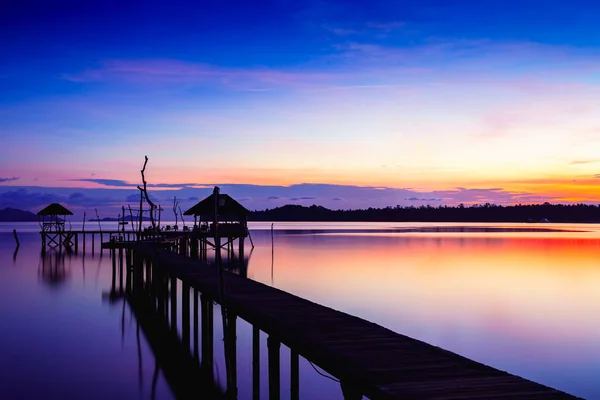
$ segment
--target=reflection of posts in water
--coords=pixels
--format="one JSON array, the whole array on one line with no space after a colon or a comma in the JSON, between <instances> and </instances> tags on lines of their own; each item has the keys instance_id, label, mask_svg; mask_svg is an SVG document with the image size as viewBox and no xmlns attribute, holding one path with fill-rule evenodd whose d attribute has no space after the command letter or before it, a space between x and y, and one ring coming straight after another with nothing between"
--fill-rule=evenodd
<instances>
[{"instance_id":1,"label":"reflection of posts in water","mask_svg":"<svg viewBox=\"0 0 600 400\"><path fill-rule=\"evenodd\" d=\"M62 283L66 280L68 274L65 265L65 258L68 252L64 252L59 248L47 250L42 249L41 254L41 274L42 280L51 285L56 285Z\"/></svg>"},{"instance_id":2,"label":"reflection of posts in water","mask_svg":"<svg viewBox=\"0 0 600 400\"><path fill-rule=\"evenodd\" d=\"M191 287L187 281L181 281L181 335L177 335L177 295L178 279L150 258L142 257L140 253L135 251L119 251L111 250L113 274L112 278L113 288L111 292L119 296L126 296L128 302L133 308L139 328L148 337L149 321L146 317L153 319L152 338L151 347L160 360L161 369L165 360L168 364L167 370L180 376L178 380L187 381L180 374L198 367L204 377L214 379L214 301L206 295ZM234 310L221 307L224 314L224 345L227 380L226 397L237 398L238 393L237 380L237 314ZM276 337L268 336L268 349L269 399L279 399L281 395L280 371L280 342ZM252 399L260 399L260 328L253 325L252 334ZM290 360L290 389L291 399L299 399L298 363L299 355L292 350ZM171 362L184 354L191 359L196 367L189 369L188 364L175 362L176 368ZM119 271L120 290L116 289L117 266ZM138 354L141 350L139 331L135 330L138 343ZM163 346L172 349L178 348L176 356ZM168 336L173 343L161 344ZM175 393L182 387L172 387ZM140 374L142 365L140 356L139 364ZM166 350L171 356L163 354ZM127 289L123 290L123 283ZM123 277L126 273L125 283Z\"/></svg>"},{"instance_id":3,"label":"reflection of posts in water","mask_svg":"<svg viewBox=\"0 0 600 400\"><path fill-rule=\"evenodd\" d=\"M116 250L114 249L111 250L112 268L112 283L111 290L115 291L116 285Z\"/></svg>"}]
</instances>

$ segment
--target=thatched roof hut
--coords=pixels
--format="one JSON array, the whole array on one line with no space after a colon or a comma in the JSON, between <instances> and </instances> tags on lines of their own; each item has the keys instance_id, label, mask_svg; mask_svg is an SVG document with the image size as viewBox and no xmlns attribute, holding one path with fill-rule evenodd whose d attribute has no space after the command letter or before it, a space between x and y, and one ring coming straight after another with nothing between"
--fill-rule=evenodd
<instances>
[{"instance_id":1,"label":"thatched roof hut","mask_svg":"<svg viewBox=\"0 0 600 400\"><path fill-rule=\"evenodd\" d=\"M219 194L219 198L218 209L219 219L223 220L230 219L230 220L245 221L250 212L250 211L243 206L227 194ZM192 215L196 217L199 216L203 220L211 220L214 215L214 194L211 195L202 200L185 212L184 215Z\"/></svg>"},{"instance_id":2,"label":"thatched roof hut","mask_svg":"<svg viewBox=\"0 0 600 400\"><path fill-rule=\"evenodd\" d=\"M60 215L62 216L69 215L73 215L73 213L65 207L58 203L52 203L37 213L38 216L56 216Z\"/></svg>"}]
</instances>

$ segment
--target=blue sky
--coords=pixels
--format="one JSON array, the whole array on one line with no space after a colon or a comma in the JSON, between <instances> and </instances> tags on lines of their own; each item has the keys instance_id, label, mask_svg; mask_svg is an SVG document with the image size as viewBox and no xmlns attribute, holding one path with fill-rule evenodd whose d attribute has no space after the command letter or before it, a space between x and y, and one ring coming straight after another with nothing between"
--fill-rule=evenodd
<instances>
[{"instance_id":1,"label":"blue sky","mask_svg":"<svg viewBox=\"0 0 600 400\"><path fill-rule=\"evenodd\" d=\"M600 172L600 47L600 4L590 1L482 1L303 1L137 2L7 1L0 6L0 136L0 207L13 206L17 192L23 205L45 193L88 193L87 207L107 207L107 195L123 190L114 181L137 183L144 154L150 156L150 181L164 184L195 183L199 194L207 184L233 185L249 207L269 207L273 196L284 202L312 202L332 207L352 208L368 204L448 204L490 202L507 203L524 201L595 202L599 194L596 175ZM395 195L382 196L381 186Z\"/></svg>"}]
</instances>

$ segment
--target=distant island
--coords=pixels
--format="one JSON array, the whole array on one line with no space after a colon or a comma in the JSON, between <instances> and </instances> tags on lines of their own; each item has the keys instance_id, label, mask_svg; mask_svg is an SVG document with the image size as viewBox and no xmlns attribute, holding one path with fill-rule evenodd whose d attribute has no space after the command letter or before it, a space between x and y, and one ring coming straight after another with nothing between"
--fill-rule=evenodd
<instances>
[{"instance_id":1,"label":"distant island","mask_svg":"<svg viewBox=\"0 0 600 400\"><path fill-rule=\"evenodd\" d=\"M123 220L122 218L108 217L104 217L106 218L96 219L90 219L87 221L92 222L99 222L97 221L104 222L119 222ZM128 216L124 217L125 222L138 221L139 221L139 218ZM150 221L152 220L148 217L142 217L143 222L144 221Z\"/></svg>"},{"instance_id":2,"label":"distant island","mask_svg":"<svg viewBox=\"0 0 600 400\"><path fill-rule=\"evenodd\" d=\"M0 209L0 222L34 222L38 221L38 216L31 212L18 209L10 208L6 208L4 209Z\"/></svg>"},{"instance_id":3,"label":"distant island","mask_svg":"<svg viewBox=\"0 0 600 400\"><path fill-rule=\"evenodd\" d=\"M587 223L600 222L600 207L596 205L578 204L569 205L545 203L541 204L504 206L486 203L469 206L460 205L456 206L401 206L381 208L373 208L353 210L333 210L320 206L315 205L308 207L297 205L287 205L275 208L252 212L249 217L249 221L304 221L327 222L560 222Z\"/></svg>"},{"instance_id":4,"label":"distant island","mask_svg":"<svg viewBox=\"0 0 600 400\"><path fill-rule=\"evenodd\" d=\"M252 211L249 216L248 221L288 221L333 222L542 222L587 223L600 222L600 205L572 204L566 205L545 203L541 204L504 206L487 203L469 206L460 205L456 206L403 206L349 210L333 210L320 206L287 205L271 209ZM18 222L37 221L38 217L32 212L9 208L0 211L0 222ZM100 218L100 222L116 222L121 220L113 217ZM124 221L132 221L131 216L126 216ZM90 219L89 222L97 222L97 219ZM149 221L149 217L144 217L143 221ZM133 220L138 221L134 216Z\"/></svg>"}]
</instances>

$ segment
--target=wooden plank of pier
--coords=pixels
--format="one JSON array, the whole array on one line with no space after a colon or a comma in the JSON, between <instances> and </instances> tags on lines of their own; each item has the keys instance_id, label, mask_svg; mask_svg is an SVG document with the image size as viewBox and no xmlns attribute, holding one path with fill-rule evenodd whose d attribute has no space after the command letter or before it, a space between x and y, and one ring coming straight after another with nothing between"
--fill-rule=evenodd
<instances>
[{"instance_id":1,"label":"wooden plank of pier","mask_svg":"<svg viewBox=\"0 0 600 400\"><path fill-rule=\"evenodd\" d=\"M240 317L259 328L341 380L342 384L372 399L421 399L426 400L465 399L575 399L576 397L474 361L443 349L397 333L378 325L348 314L334 310L280 290L249 279L224 272L225 294L223 305L235 311ZM184 256L146 244L140 244L136 249L145 256L151 257L174 276L217 301L219 284L216 270Z\"/></svg>"}]
</instances>

